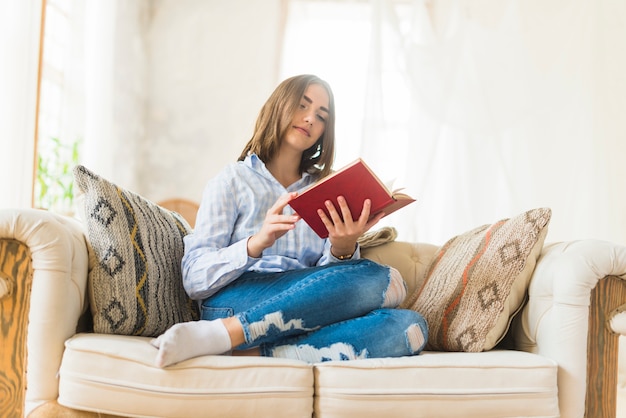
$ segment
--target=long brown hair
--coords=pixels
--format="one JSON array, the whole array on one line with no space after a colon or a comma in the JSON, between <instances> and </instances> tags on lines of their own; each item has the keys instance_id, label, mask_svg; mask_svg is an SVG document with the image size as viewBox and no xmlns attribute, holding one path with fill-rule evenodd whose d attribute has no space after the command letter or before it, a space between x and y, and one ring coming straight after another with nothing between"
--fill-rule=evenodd
<instances>
[{"instance_id":1,"label":"long brown hair","mask_svg":"<svg viewBox=\"0 0 626 418\"><path fill-rule=\"evenodd\" d=\"M238 160L243 161L249 153L256 153L261 160L267 164L274 157L280 146L284 136L288 130L294 114L309 84L318 84L325 88L329 97L328 113L323 134L313 146L303 152L300 164L300 174L307 172L323 177L330 174L334 160L335 124L335 110L333 94L329 84L315 75L304 74L289 78L280 83L262 107L256 122L253 135L244 148Z\"/></svg>"}]
</instances>

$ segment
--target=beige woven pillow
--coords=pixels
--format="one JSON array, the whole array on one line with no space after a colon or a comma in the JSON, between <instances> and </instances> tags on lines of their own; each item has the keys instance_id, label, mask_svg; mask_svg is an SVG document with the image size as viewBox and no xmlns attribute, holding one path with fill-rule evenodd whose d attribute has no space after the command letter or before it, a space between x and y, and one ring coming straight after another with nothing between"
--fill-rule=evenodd
<instances>
[{"instance_id":1,"label":"beige woven pillow","mask_svg":"<svg viewBox=\"0 0 626 418\"><path fill-rule=\"evenodd\" d=\"M504 337L512 318L521 307L525 299L530 278L542 249L551 216L550 208L540 208L525 212L515 217L479 227L451 239L437 252L425 274L423 286L412 296L407 304L412 309L424 315L429 325L428 350L478 352L491 349Z\"/></svg>"},{"instance_id":2,"label":"beige woven pillow","mask_svg":"<svg viewBox=\"0 0 626 418\"><path fill-rule=\"evenodd\" d=\"M176 323L198 319L199 315L196 304L188 297L182 285L181 264L184 249L183 237L191 231L190 226L180 214L165 209L134 193L119 187L81 166L74 168L74 178L83 202L83 221L85 226L89 252L89 274L88 279L91 309L95 333L149 336L158 336Z\"/></svg>"}]
</instances>

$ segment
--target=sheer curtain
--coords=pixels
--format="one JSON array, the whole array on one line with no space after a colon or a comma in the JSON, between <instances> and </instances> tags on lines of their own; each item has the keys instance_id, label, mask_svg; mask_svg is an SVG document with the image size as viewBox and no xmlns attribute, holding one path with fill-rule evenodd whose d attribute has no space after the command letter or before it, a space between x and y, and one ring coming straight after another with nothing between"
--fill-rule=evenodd
<instances>
[{"instance_id":1,"label":"sheer curtain","mask_svg":"<svg viewBox=\"0 0 626 418\"><path fill-rule=\"evenodd\" d=\"M116 74L115 67L117 0L109 1L87 0L84 7L84 44L83 48L84 58L83 98L85 107L84 122L84 134L85 140L84 147L81 157L82 162L93 171L107 178L114 177L114 163L113 152L118 144L117 125L114 118L115 92L114 82Z\"/></svg>"},{"instance_id":2,"label":"sheer curtain","mask_svg":"<svg viewBox=\"0 0 626 418\"><path fill-rule=\"evenodd\" d=\"M88 165L95 171L105 176L120 175L120 170L114 171L113 156L117 141L113 99L115 78L113 50L116 41L120 46L128 41L116 37L116 1L88 1L66 3L67 26L56 33L66 33L69 40L60 50L53 43L45 51L47 58L61 64L61 75L56 67L52 78L62 78L61 88L48 89L45 80L42 86L42 106L52 106L55 110L54 120L46 120L45 124L50 130L40 132L40 147L45 150L43 142L50 136L73 139L82 138L81 162ZM0 140L0 207L31 207L34 175L35 149L35 130L37 118L37 85L39 77L39 57L43 7L42 0L0 1L0 92L0 125L3 130ZM59 24L58 20L50 15L49 25Z\"/></svg>"},{"instance_id":3,"label":"sheer curtain","mask_svg":"<svg viewBox=\"0 0 626 418\"><path fill-rule=\"evenodd\" d=\"M432 197L428 204L420 205L421 216L416 217L414 232L443 238L481 223L508 216L536 206L548 206L554 210L549 241L594 237L626 242L626 227L622 214L626 205L618 186L626 170L616 157L626 150L624 121L605 117L624 108L624 85L614 71L626 68L623 52L626 38L626 32L617 22L626 17L624 3L585 0L544 2L507 0L475 2L453 1L417 2L413 4L413 19L403 49L414 108L412 115L421 127L407 154L414 156L418 167L427 167L415 181L424 196Z\"/></svg>"},{"instance_id":4,"label":"sheer curtain","mask_svg":"<svg viewBox=\"0 0 626 418\"><path fill-rule=\"evenodd\" d=\"M63 82L59 87L56 114L55 112L50 134L69 141L81 138L80 161L95 172L107 177L114 173L113 166L112 151L116 148L117 140L114 116L114 78L116 74L114 66L114 56L117 27L116 23L117 1L113 0L104 2L96 0L66 3L66 20L62 23L67 26L62 46L58 52L58 71L63 74ZM42 102L46 103L51 92L42 90ZM42 143L48 138L41 138Z\"/></svg>"},{"instance_id":5,"label":"sheer curtain","mask_svg":"<svg viewBox=\"0 0 626 418\"><path fill-rule=\"evenodd\" d=\"M99 175L132 190L138 189L137 166L142 163L138 153L141 148L145 127L147 69L146 64L147 51L145 39L152 1L142 0L129 2L116 0L87 0L71 3L75 9L75 17L71 20L74 43L70 62L71 88L68 94L66 127L82 139L80 162Z\"/></svg>"},{"instance_id":6,"label":"sheer curtain","mask_svg":"<svg viewBox=\"0 0 626 418\"><path fill-rule=\"evenodd\" d=\"M419 199L412 209L394 214L389 221L396 225L402 238L438 243L476 226L509 217L534 207L547 206L554 210L548 241L590 238L626 242L625 198L621 187L626 170L620 159L626 152L626 121L618 115L626 108L626 86L621 75L626 72L626 28L619 23L626 19L626 3L607 0L482 0L416 0L409 2L374 0L369 3L341 1L341 7L351 6L368 16L368 28L358 46L367 45L367 65L351 65L351 55L345 51L339 71L357 80L365 77L362 96L336 98L361 107L361 129L352 131L352 142L361 155L387 177L392 175ZM302 42L306 36L299 24L311 14L302 11L334 2L291 1L284 60L290 60L289 35ZM322 59L342 41L326 44L316 59ZM317 33L333 30L320 25ZM291 71L305 67L291 64ZM331 33L340 40L341 30Z\"/></svg>"},{"instance_id":7,"label":"sheer curtain","mask_svg":"<svg viewBox=\"0 0 626 418\"><path fill-rule=\"evenodd\" d=\"M31 206L33 173L33 156L35 144L35 129L39 59L39 47L41 30L42 0L27 0L23 1L0 1L0 126L2 130L0 137L0 208L22 208Z\"/></svg>"},{"instance_id":8,"label":"sheer curtain","mask_svg":"<svg viewBox=\"0 0 626 418\"><path fill-rule=\"evenodd\" d=\"M76 2L49 0L47 6L55 5L46 19L47 30L44 51L44 67L41 97L41 108L39 148L42 153L46 152L46 141L54 137L67 144L79 141L79 163L105 178L133 189L137 187L136 167L138 163L137 152L141 145L145 121L145 46L143 41L150 3L146 0L131 2L88 0Z\"/></svg>"}]
</instances>

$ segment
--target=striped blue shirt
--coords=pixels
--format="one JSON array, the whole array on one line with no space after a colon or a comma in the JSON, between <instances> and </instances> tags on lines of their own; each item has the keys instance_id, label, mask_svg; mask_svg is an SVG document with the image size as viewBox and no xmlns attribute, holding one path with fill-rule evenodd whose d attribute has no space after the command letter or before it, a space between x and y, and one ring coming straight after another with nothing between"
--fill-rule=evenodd
<instances>
[{"instance_id":1,"label":"striped blue shirt","mask_svg":"<svg viewBox=\"0 0 626 418\"><path fill-rule=\"evenodd\" d=\"M330 243L328 239L322 239L301 219L295 228L277 240L274 245L264 250L261 258L253 258L247 255L247 239L260 230L268 210L280 196L293 191L301 192L315 182L316 178L305 172L300 180L286 188L277 181L258 157L252 154L243 161L230 164L215 177L207 183L196 219L195 231L184 238L185 252L182 261L183 284L190 297L195 300L206 299L247 271L276 272L327 264L338 261L330 252ZM290 215L293 211L288 205L283 212ZM359 258L359 247L352 258Z\"/></svg>"}]
</instances>

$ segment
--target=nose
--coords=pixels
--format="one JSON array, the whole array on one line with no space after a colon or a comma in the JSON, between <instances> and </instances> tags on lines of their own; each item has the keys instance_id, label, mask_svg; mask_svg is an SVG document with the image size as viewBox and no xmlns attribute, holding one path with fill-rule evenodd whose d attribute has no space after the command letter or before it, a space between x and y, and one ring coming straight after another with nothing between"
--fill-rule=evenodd
<instances>
[{"instance_id":1,"label":"nose","mask_svg":"<svg viewBox=\"0 0 626 418\"><path fill-rule=\"evenodd\" d=\"M304 118L304 121L310 125L312 125L314 120L315 116L313 112L307 112Z\"/></svg>"}]
</instances>

